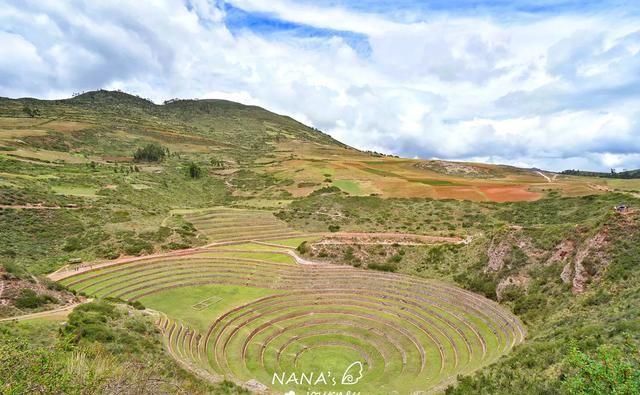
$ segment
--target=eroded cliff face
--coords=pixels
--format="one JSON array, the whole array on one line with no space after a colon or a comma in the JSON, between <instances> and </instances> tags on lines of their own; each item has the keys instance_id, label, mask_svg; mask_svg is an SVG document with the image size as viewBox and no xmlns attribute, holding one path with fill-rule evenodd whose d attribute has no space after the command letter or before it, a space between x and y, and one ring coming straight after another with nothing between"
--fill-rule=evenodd
<instances>
[{"instance_id":1,"label":"eroded cliff face","mask_svg":"<svg viewBox=\"0 0 640 395\"><path fill-rule=\"evenodd\" d=\"M574 293L581 293L585 291L588 283L594 279L599 278L608 265L610 260L608 248L611 242L608 236L608 228L603 228L599 232L582 243L576 250L574 258L566 263L561 274L561 278L566 284L570 284Z\"/></svg>"},{"instance_id":2,"label":"eroded cliff face","mask_svg":"<svg viewBox=\"0 0 640 395\"><path fill-rule=\"evenodd\" d=\"M491 274L497 277L496 293L498 300L502 300L505 291L511 287L516 287L526 291L532 279L532 272L537 268L561 264L562 270L559 275L562 282L570 286L573 293L578 294L585 292L591 283L600 279L611 262L612 250L614 241L611 235L611 228L617 227L631 231L633 224L637 225L638 217L637 213L615 214L604 223L596 228L577 227L552 248L547 250L537 246L534 234L520 227L508 228L493 236L487 249L487 264L484 273Z\"/></svg>"}]
</instances>

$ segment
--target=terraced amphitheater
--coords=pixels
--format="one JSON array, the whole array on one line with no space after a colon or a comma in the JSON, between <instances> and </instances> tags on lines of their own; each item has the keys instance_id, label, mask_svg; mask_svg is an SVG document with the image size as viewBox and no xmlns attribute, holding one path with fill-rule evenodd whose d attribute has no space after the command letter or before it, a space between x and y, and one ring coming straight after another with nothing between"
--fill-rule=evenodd
<instances>
[{"instance_id":1,"label":"terraced amphitheater","mask_svg":"<svg viewBox=\"0 0 640 395\"><path fill-rule=\"evenodd\" d=\"M525 332L518 319L494 302L475 294L441 282L408 276L326 264L300 265L292 258L293 250L255 243L200 248L187 254L158 256L106 265L90 271L64 274L61 283L95 297L113 297L142 302L145 306L159 311L158 324L165 337L169 352L189 369L210 380L226 378L253 388L281 392L291 390L308 391L360 391L364 393L405 393L421 390L432 390L450 382L459 374L473 371L496 360L524 339ZM356 362L356 368L344 371ZM226 215L216 210L214 216Z\"/></svg>"},{"instance_id":2,"label":"terraced amphitheater","mask_svg":"<svg viewBox=\"0 0 640 395\"><path fill-rule=\"evenodd\" d=\"M301 236L301 233L289 228L287 224L277 218L270 211L247 210L227 208L215 208L189 213L184 215L185 219L193 224L199 232L206 235L210 242L230 242L242 240L261 240Z\"/></svg>"}]
</instances>

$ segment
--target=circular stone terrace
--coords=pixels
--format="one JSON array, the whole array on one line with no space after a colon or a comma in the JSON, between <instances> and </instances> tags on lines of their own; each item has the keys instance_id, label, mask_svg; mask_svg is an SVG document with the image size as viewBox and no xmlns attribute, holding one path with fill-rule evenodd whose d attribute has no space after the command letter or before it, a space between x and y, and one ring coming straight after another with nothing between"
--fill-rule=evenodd
<instances>
[{"instance_id":1,"label":"circular stone terrace","mask_svg":"<svg viewBox=\"0 0 640 395\"><path fill-rule=\"evenodd\" d=\"M269 243L239 243L237 232L232 234L235 244L224 244L141 258L120 260L89 267L84 270L60 272L55 278L70 288L94 297L112 297L132 301L140 300L149 307L159 310L157 321L169 351L183 366L210 380L229 379L254 389L281 392L291 390L308 391L359 391L366 393L408 392L441 388L461 374L469 373L496 360L524 340L525 330L517 317L487 298L442 282L409 276L327 264L298 264L294 250L286 246L286 240ZM205 288L214 292L195 301L197 294ZM233 290L229 297L214 290Z\"/></svg>"}]
</instances>

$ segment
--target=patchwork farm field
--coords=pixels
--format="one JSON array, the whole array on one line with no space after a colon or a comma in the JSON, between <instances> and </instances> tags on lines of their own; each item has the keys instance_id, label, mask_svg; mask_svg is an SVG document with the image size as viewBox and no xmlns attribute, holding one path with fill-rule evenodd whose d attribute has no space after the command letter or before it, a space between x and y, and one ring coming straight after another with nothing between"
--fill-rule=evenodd
<instances>
[{"instance_id":1,"label":"patchwork farm field","mask_svg":"<svg viewBox=\"0 0 640 395\"><path fill-rule=\"evenodd\" d=\"M290 390L354 390L369 393L426 390L450 384L458 374L469 373L496 360L524 340L525 330L516 317L493 301L445 283L403 275L304 261L292 248L302 241L315 238L292 232L268 212L218 208L187 214L197 229L210 237L212 244L182 252L107 263L56 273L63 285L92 297L138 301L158 312L157 324L164 335L167 350L187 368L204 377L230 380L255 389ZM355 362L356 377L353 384L343 381L344 372ZM320 374L331 378L317 382Z\"/></svg>"},{"instance_id":2,"label":"patchwork farm field","mask_svg":"<svg viewBox=\"0 0 640 395\"><path fill-rule=\"evenodd\" d=\"M374 195L389 198L421 198L505 202L539 200L552 190L567 196L575 196L605 192L613 182L595 178L565 176L506 166L438 161L415 160L373 155L338 144L332 140L314 138L310 140L308 134L297 135L278 129L270 122L253 120L248 124L252 128L265 129L264 139L275 138L276 142L264 140L269 150L248 148L259 143L251 140L251 136L233 136L241 139L238 143L220 143L229 140L227 129L220 135L211 136L201 131L196 134L184 134L183 125L159 120L132 123L128 128L108 117L97 117L66 111L64 120L47 116L37 119L18 117L0 117L0 157L47 166L92 164L133 163L127 154L134 149L136 140L146 138L164 142L171 152L180 152L200 160L219 161L223 157L224 169L218 169L220 175L226 178L234 196L248 198L247 204L259 204L261 198L265 204L283 205L288 199L307 196L322 187L334 187L351 196L367 196ZM81 144L93 146L92 152L83 152L69 147ZM162 167L140 166L142 172L163 172ZM247 149L255 160L247 168L243 163L247 157ZM151 185L131 182L135 189L151 189ZM232 113L238 110L231 106L228 110ZM224 124L235 132L237 128Z\"/></svg>"},{"instance_id":3,"label":"patchwork farm field","mask_svg":"<svg viewBox=\"0 0 640 395\"><path fill-rule=\"evenodd\" d=\"M567 196L601 193L606 183L601 179L585 179L506 166L438 161L413 160L382 156L374 159L357 151L306 144L283 143L278 145L276 159L261 171L280 179L291 179L295 181L285 188L294 197L306 196L319 187L335 187L352 196L366 196L373 195L392 198L421 198L503 202L534 201L543 198L548 191L556 191Z\"/></svg>"}]
</instances>

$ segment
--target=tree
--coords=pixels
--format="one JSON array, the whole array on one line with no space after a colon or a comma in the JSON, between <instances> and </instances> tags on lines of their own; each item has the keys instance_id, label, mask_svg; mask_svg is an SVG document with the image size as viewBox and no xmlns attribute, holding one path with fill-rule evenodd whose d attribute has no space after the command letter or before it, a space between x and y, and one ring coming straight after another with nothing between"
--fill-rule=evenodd
<instances>
[{"instance_id":1,"label":"tree","mask_svg":"<svg viewBox=\"0 0 640 395\"><path fill-rule=\"evenodd\" d=\"M25 104L23 108L23 112L24 112L31 117L35 117L39 115L40 115L40 111L37 108L33 107L34 108L31 107L27 104Z\"/></svg>"},{"instance_id":2,"label":"tree","mask_svg":"<svg viewBox=\"0 0 640 395\"><path fill-rule=\"evenodd\" d=\"M166 149L159 144L155 143L151 143L146 145L142 148L138 148L134 155L134 160L138 162L144 161L149 162L161 162L165 158L166 154Z\"/></svg>"},{"instance_id":3,"label":"tree","mask_svg":"<svg viewBox=\"0 0 640 395\"><path fill-rule=\"evenodd\" d=\"M189 170L189 174L192 179L197 179L201 177L202 175L202 170L199 165L193 162L190 162L188 170Z\"/></svg>"}]
</instances>

